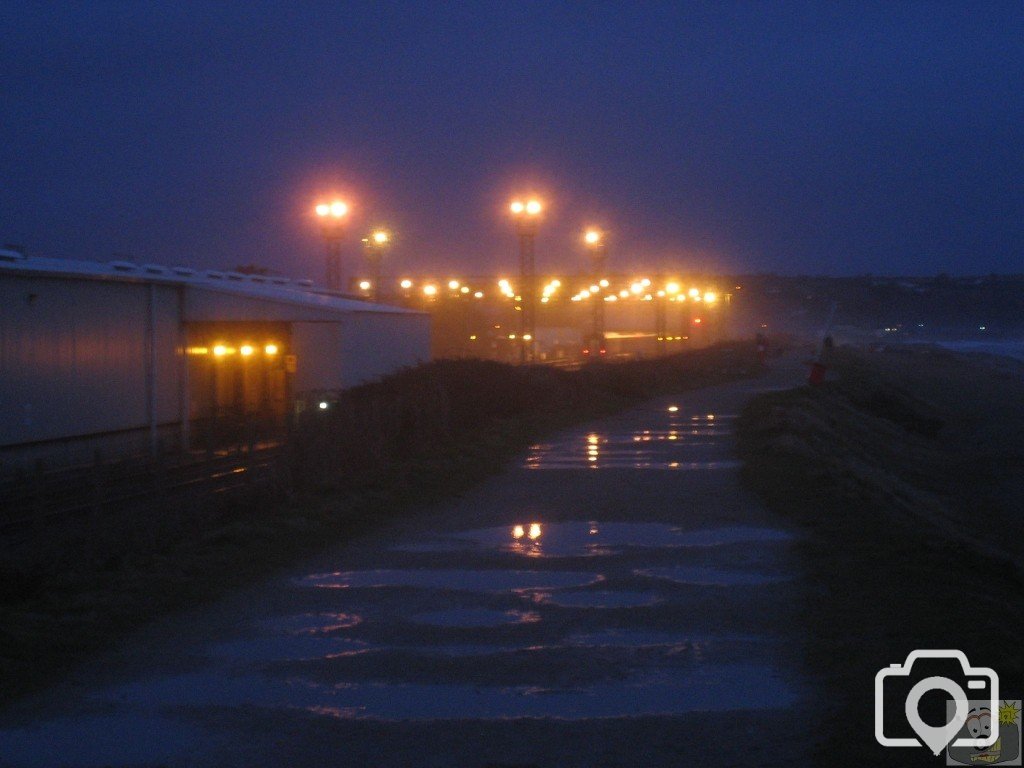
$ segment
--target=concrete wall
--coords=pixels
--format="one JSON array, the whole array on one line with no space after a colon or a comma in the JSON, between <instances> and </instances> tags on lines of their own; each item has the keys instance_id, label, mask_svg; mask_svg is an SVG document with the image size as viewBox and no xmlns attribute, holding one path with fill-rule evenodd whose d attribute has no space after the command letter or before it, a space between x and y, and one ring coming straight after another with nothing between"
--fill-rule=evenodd
<instances>
[{"instance_id":1,"label":"concrete wall","mask_svg":"<svg viewBox=\"0 0 1024 768\"><path fill-rule=\"evenodd\" d=\"M338 322L322 323L294 323L292 333L292 351L297 357L293 388L296 394L320 390L342 389L379 378L402 368L430 360L430 316L413 314L355 313Z\"/></svg>"},{"instance_id":2,"label":"concrete wall","mask_svg":"<svg viewBox=\"0 0 1024 768\"><path fill-rule=\"evenodd\" d=\"M179 295L176 287L107 281L4 275L0 277L0 447L134 429L149 429L151 396L158 424L180 420L180 363L178 348ZM149 348L151 322L153 347Z\"/></svg>"}]
</instances>

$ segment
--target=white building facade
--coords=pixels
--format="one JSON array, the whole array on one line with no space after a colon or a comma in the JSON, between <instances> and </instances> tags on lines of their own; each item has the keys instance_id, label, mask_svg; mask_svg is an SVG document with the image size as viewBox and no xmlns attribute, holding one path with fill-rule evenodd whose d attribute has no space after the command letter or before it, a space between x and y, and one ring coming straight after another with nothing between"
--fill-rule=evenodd
<instances>
[{"instance_id":1,"label":"white building facade","mask_svg":"<svg viewBox=\"0 0 1024 768\"><path fill-rule=\"evenodd\" d=\"M98 450L108 453L191 449L224 426L283 424L305 399L377 379L394 371L430 359L430 319L423 313L317 292L308 281L115 262L108 264L30 257L0 249L0 468L39 459L55 463L77 463Z\"/></svg>"}]
</instances>

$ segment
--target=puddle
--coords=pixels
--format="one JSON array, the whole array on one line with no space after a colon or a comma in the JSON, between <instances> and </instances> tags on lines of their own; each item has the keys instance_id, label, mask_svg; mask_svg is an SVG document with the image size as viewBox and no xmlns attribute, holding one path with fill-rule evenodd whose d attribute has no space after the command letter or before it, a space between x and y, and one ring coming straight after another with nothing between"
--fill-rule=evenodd
<instances>
[{"instance_id":1,"label":"puddle","mask_svg":"<svg viewBox=\"0 0 1024 768\"><path fill-rule=\"evenodd\" d=\"M354 627L362 622L362 618L356 614L336 613L323 613L321 614L296 614L275 617L259 622L259 626L272 631L283 632L291 634L315 634L328 633Z\"/></svg>"},{"instance_id":2,"label":"puddle","mask_svg":"<svg viewBox=\"0 0 1024 768\"><path fill-rule=\"evenodd\" d=\"M719 416L715 414L689 415L672 413L666 423L653 424L648 428L602 433L597 432L555 440L551 442L532 445L524 462L525 468L538 469L613 468L648 469L718 469L737 466L738 462L716 460L727 444L721 439L731 435L733 414Z\"/></svg>"},{"instance_id":3,"label":"puddle","mask_svg":"<svg viewBox=\"0 0 1024 768\"><path fill-rule=\"evenodd\" d=\"M582 458L574 459L570 457L555 459L530 457L523 466L531 470L586 470L609 469L666 470L689 471L709 471L735 469L741 466L742 462L735 460L705 461L657 461L646 458L630 459L601 459L591 462Z\"/></svg>"},{"instance_id":4,"label":"puddle","mask_svg":"<svg viewBox=\"0 0 1024 768\"><path fill-rule=\"evenodd\" d=\"M664 631L610 628L596 632L572 635L564 639L563 644L584 648L611 648L615 647L634 648L642 648L666 646L686 646L696 648L704 648L725 643L761 644L769 642L769 638L755 635L729 634L684 634Z\"/></svg>"},{"instance_id":5,"label":"puddle","mask_svg":"<svg viewBox=\"0 0 1024 768\"><path fill-rule=\"evenodd\" d=\"M590 718L787 707L797 702L797 692L769 665L745 663L690 664L646 670L616 681L568 688L415 683L382 685L371 683L318 684L310 680L280 680L252 675L240 676L190 674L135 683L107 691L106 700L124 705L227 707L250 706L298 708L344 718L395 719L490 719L516 717L554 717L571 720Z\"/></svg>"},{"instance_id":6,"label":"puddle","mask_svg":"<svg viewBox=\"0 0 1024 768\"><path fill-rule=\"evenodd\" d=\"M498 550L530 557L614 556L626 548L665 548L710 547L748 543L771 543L791 540L791 534L776 529L738 526L684 531L675 526L659 523L589 522L539 523L535 522L457 532L429 541L398 545L395 549L416 552L448 552L474 550Z\"/></svg>"},{"instance_id":7,"label":"puddle","mask_svg":"<svg viewBox=\"0 0 1024 768\"><path fill-rule=\"evenodd\" d=\"M205 649L208 656L227 660L255 662L262 661L295 661L343 655L363 652L371 648L368 644L357 640L332 637L320 637L313 635L301 635L297 636L279 636L248 638L214 644Z\"/></svg>"},{"instance_id":8,"label":"puddle","mask_svg":"<svg viewBox=\"0 0 1024 768\"><path fill-rule=\"evenodd\" d=\"M540 616L535 612L512 611L505 611L477 608L463 608L419 614L412 617L412 621L423 624L442 627L457 627L474 628L493 627L511 624L532 623L540 620Z\"/></svg>"},{"instance_id":9,"label":"puddle","mask_svg":"<svg viewBox=\"0 0 1024 768\"><path fill-rule=\"evenodd\" d=\"M744 526L731 526L727 527L698 529L687 531L679 531L680 538L683 542L682 546L707 547L730 545L742 543L766 543L791 541L794 537L789 533L779 529Z\"/></svg>"},{"instance_id":10,"label":"puddle","mask_svg":"<svg viewBox=\"0 0 1024 768\"><path fill-rule=\"evenodd\" d=\"M363 588L404 587L476 592L512 592L586 586L604 580L601 574L558 571L464 570L423 570L378 570L341 572L311 575L297 581L302 586L321 588Z\"/></svg>"},{"instance_id":11,"label":"puddle","mask_svg":"<svg viewBox=\"0 0 1024 768\"><path fill-rule=\"evenodd\" d=\"M740 586L759 585L777 582L783 579L770 575L751 572L727 570L695 566L667 566L634 570L635 575L666 580L681 584L699 586Z\"/></svg>"},{"instance_id":12,"label":"puddle","mask_svg":"<svg viewBox=\"0 0 1024 768\"><path fill-rule=\"evenodd\" d=\"M610 608L643 607L654 605L662 601L652 593L624 591L564 591L555 593L541 593L536 595L534 599L538 602L562 607L575 608Z\"/></svg>"}]
</instances>

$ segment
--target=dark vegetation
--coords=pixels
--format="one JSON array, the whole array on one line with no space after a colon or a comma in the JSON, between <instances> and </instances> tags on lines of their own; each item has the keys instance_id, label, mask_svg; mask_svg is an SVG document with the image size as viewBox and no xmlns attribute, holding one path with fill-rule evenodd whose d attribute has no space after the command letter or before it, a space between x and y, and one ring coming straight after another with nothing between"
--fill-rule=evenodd
<instances>
[{"instance_id":1,"label":"dark vegetation","mask_svg":"<svg viewBox=\"0 0 1024 768\"><path fill-rule=\"evenodd\" d=\"M0 688L6 700L67 673L72 664L155 616L211 600L234 586L250 583L321 549L468 487L496 471L535 438L559 428L604 415L652 397L759 374L753 345L736 343L651 361L593 366L579 371L510 366L482 361L438 361L343 393L330 410L305 413L295 426L282 473L290 479L214 505L155 498L149 506L69 520L48 520L0 541Z\"/></svg>"},{"instance_id":2,"label":"dark vegetation","mask_svg":"<svg viewBox=\"0 0 1024 768\"><path fill-rule=\"evenodd\" d=\"M935 765L939 760L923 749L882 749L873 738L873 689L875 673L884 666L903 661L911 649L962 649L975 666L992 666L1000 676L1002 699L1019 698L1024 689L1024 469L1024 372L977 357L958 356L926 348L870 354L841 349L833 364L839 378L822 386L760 396L748 406L739 424L746 479L777 513L795 522L807 532L800 551L813 580L806 612L808 657L823 683L831 708L810 717L821 741L819 764L896 765ZM885 705L902 711L903 701L887 701Z\"/></svg>"}]
</instances>

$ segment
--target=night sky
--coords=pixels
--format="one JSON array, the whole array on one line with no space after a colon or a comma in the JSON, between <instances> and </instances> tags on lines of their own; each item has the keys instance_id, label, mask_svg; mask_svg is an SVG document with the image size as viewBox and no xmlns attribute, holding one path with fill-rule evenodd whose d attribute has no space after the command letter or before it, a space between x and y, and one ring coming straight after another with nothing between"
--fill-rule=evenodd
<instances>
[{"instance_id":1,"label":"night sky","mask_svg":"<svg viewBox=\"0 0 1024 768\"><path fill-rule=\"evenodd\" d=\"M514 192L536 189L550 205L536 248L542 270L572 269L582 261L577 235L584 224L599 223L612 231L612 264L746 272L906 274L1024 272L1024 3L593 3L453 2L354 3L88 2L51 4L8 2L0 6L0 242L21 244L32 254L106 260L126 254L141 262L224 268L251 261L295 276L322 276L322 247L310 208L335 190L352 204L351 252L371 226L386 224L398 233L392 270L438 275L511 271L515 245L505 206Z\"/></svg>"}]
</instances>

